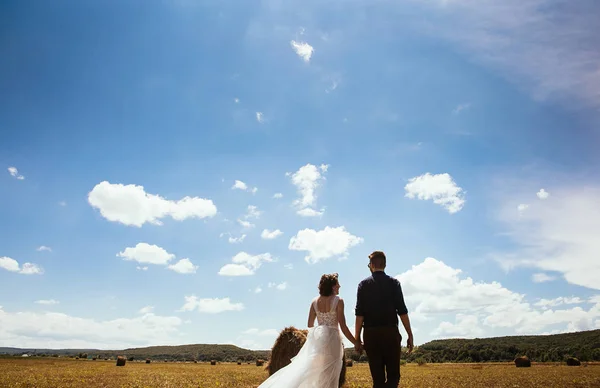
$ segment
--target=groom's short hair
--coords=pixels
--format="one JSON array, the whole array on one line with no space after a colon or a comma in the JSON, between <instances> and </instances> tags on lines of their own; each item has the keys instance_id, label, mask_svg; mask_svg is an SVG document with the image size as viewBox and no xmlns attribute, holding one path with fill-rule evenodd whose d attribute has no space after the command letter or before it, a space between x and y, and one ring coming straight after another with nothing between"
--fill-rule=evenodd
<instances>
[{"instance_id":1,"label":"groom's short hair","mask_svg":"<svg viewBox=\"0 0 600 388\"><path fill-rule=\"evenodd\" d=\"M369 256L370 262L373 267L378 268L384 268L386 265L386 257L384 252L382 251L373 251Z\"/></svg>"}]
</instances>

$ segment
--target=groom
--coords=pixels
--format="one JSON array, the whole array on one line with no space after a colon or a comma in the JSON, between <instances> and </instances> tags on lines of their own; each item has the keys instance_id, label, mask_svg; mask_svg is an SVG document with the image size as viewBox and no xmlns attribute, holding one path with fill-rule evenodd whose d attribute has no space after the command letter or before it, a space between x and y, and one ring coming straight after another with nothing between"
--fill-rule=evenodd
<instances>
[{"instance_id":1,"label":"groom","mask_svg":"<svg viewBox=\"0 0 600 388\"><path fill-rule=\"evenodd\" d=\"M396 279L387 275L384 271L386 266L386 257L383 251L375 251L369 255L369 262L368 266L372 275L360 282L358 286L356 308L355 337L359 343L354 349L361 354L363 347L367 355L374 388L398 388L400 377L401 334L398 329L398 316L399 316L408 335L407 343L408 351L412 353L413 345L413 336L400 282ZM364 327L364 346L361 340L361 332Z\"/></svg>"}]
</instances>

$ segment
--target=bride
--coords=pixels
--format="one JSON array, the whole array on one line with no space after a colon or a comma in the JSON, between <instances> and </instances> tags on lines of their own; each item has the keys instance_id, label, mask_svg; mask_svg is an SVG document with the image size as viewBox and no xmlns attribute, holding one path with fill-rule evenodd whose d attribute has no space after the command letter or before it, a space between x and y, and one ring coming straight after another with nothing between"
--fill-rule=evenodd
<instances>
[{"instance_id":1,"label":"bride","mask_svg":"<svg viewBox=\"0 0 600 388\"><path fill-rule=\"evenodd\" d=\"M305 343L297 355L291 359L291 363L278 371L261 384L258 388L338 388L344 349L340 333L340 329L347 339L356 346L357 342L347 327L344 311L344 300L338 297L340 286L337 273L322 275L319 285L319 296L312 300L309 312L308 321L308 335ZM314 326L315 318L319 324Z\"/></svg>"}]
</instances>

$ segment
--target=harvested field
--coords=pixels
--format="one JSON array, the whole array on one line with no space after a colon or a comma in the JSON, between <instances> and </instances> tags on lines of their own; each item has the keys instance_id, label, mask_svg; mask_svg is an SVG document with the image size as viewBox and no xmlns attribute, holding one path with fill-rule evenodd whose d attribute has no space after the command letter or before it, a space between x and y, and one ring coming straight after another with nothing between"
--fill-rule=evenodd
<instances>
[{"instance_id":1,"label":"harvested field","mask_svg":"<svg viewBox=\"0 0 600 388\"><path fill-rule=\"evenodd\" d=\"M161 363L129 362L123 367L116 367L114 361L97 361L53 359L0 359L0 387L29 387L46 388L53 387L78 388L83 386L91 388L110 387L136 388L149 387L207 388L212 387L244 388L257 387L269 374L262 368L258 368L253 364L236 365L236 363L222 363L215 366L199 363ZM564 364L533 364L531 368L515 368L514 363L501 364L429 364L421 366L414 364L403 365L401 386L408 387L571 387L600 387L600 363L577 367L569 367ZM355 363L347 372L346 388L371 387L368 364Z\"/></svg>"}]
</instances>

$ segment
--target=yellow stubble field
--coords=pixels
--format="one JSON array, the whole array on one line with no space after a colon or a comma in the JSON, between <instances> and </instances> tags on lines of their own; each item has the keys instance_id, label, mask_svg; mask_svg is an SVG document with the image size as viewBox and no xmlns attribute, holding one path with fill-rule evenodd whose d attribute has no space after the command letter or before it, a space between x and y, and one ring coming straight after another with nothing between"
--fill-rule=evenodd
<instances>
[{"instance_id":1,"label":"yellow stubble field","mask_svg":"<svg viewBox=\"0 0 600 388\"><path fill-rule=\"evenodd\" d=\"M186 388L197 387L201 388L216 387L239 388L256 387L268 376L264 368L246 364L242 365L223 363L212 366L207 363L172 363L154 362L150 364L139 362L129 362L123 367L116 367L114 361L103 361L60 359L0 359L0 387L28 387L45 388L52 387L81 388L113 388L118 387L131 388L154 387ZM513 364L429 364L421 366L414 364L403 365L401 369L402 376L401 387L407 387L600 387L600 363L577 367L553 364L535 364L530 368L516 368ZM355 363L347 372L346 388L372 387L368 365Z\"/></svg>"}]
</instances>

